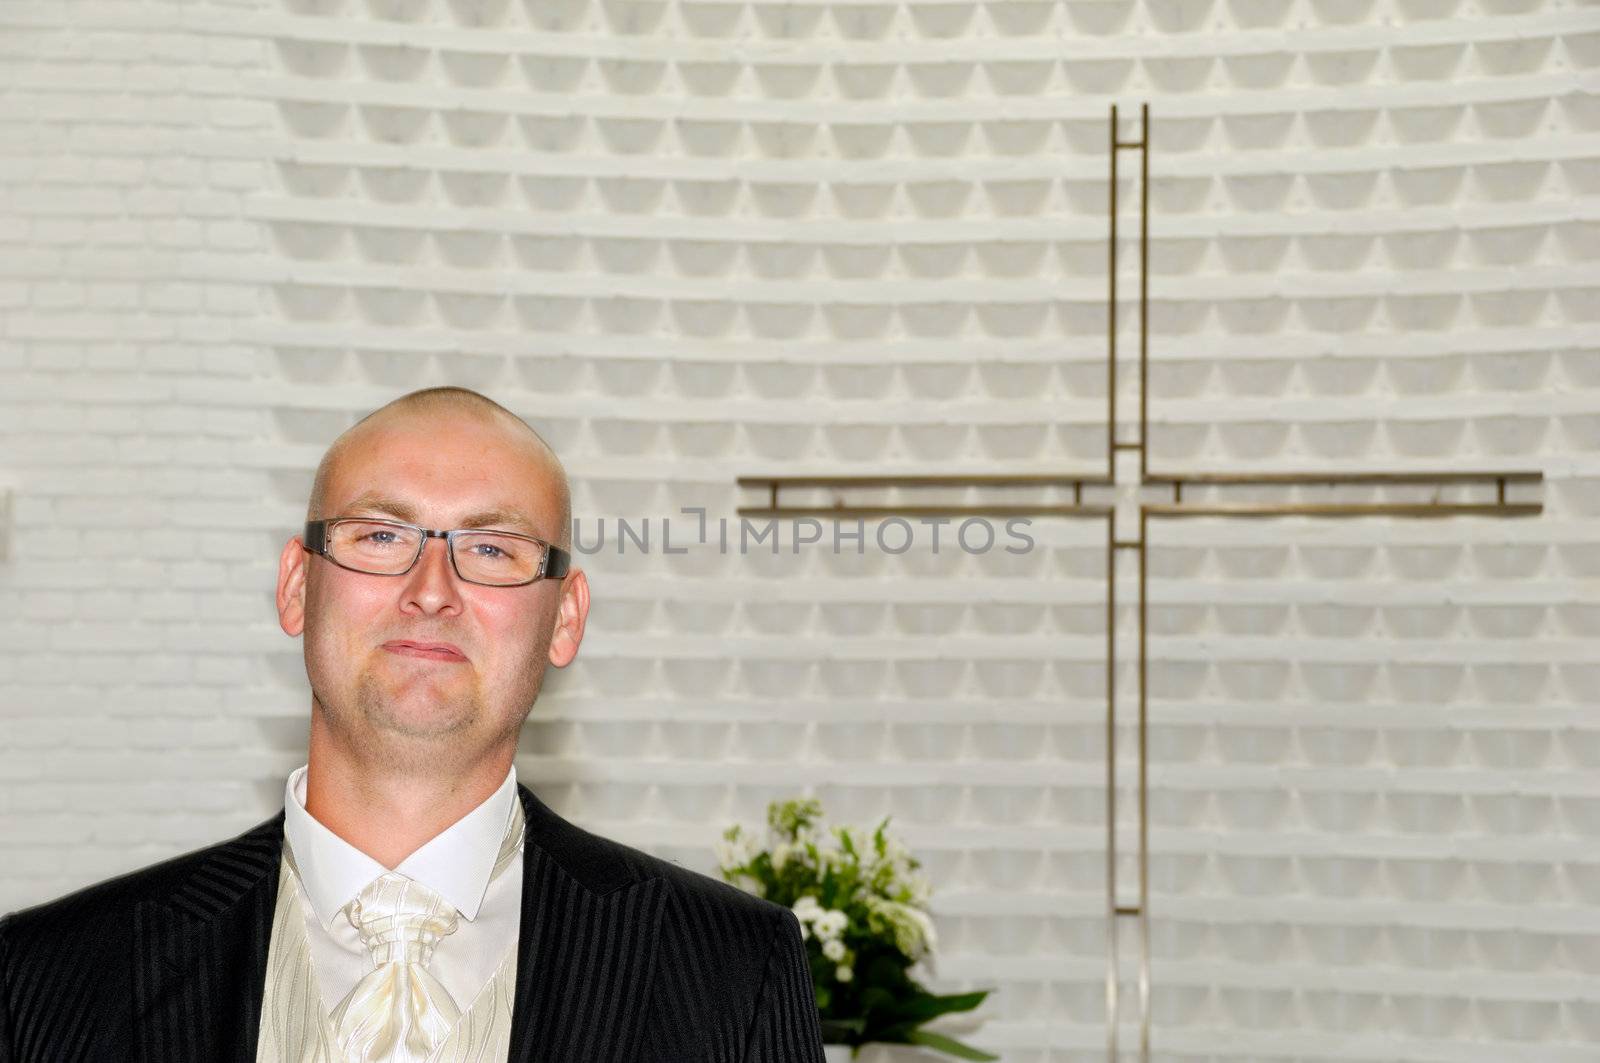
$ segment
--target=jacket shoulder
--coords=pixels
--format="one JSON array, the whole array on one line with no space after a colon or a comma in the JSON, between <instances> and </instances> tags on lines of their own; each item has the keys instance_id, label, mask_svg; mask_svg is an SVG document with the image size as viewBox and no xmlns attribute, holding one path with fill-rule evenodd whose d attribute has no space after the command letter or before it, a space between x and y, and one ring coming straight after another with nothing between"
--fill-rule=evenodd
<instances>
[{"instance_id":1,"label":"jacket shoulder","mask_svg":"<svg viewBox=\"0 0 1600 1063\"><path fill-rule=\"evenodd\" d=\"M746 977L758 977L760 965L784 928L785 919L794 924L792 932L799 937L798 921L789 909L716 878L612 839L590 834L592 844L629 869L631 881L658 880L664 888L662 931L675 950L689 949L734 968L744 968Z\"/></svg>"},{"instance_id":2,"label":"jacket shoulder","mask_svg":"<svg viewBox=\"0 0 1600 1063\"><path fill-rule=\"evenodd\" d=\"M749 893L721 879L690 869L671 861L638 851L636 856L657 875L668 882L674 894L708 911L720 913L727 919L764 927L763 943L772 936L774 920L791 914L787 908Z\"/></svg>"},{"instance_id":3,"label":"jacket shoulder","mask_svg":"<svg viewBox=\"0 0 1600 1063\"><path fill-rule=\"evenodd\" d=\"M709 919L725 932L744 927L759 931L763 945L772 939L778 917L793 914L782 906L750 894L726 882L610 838L588 831L558 815L523 787L524 802L530 818L530 840L548 852L565 871L598 895L654 878L663 881L672 907L687 907L698 918Z\"/></svg>"},{"instance_id":4,"label":"jacket shoulder","mask_svg":"<svg viewBox=\"0 0 1600 1063\"><path fill-rule=\"evenodd\" d=\"M554 811L525 786L518 784L528 818L528 839L545 850L569 874L598 896L649 879L662 879L670 897L735 921L766 925L766 939L771 937L774 919L789 910L708 875L586 829Z\"/></svg>"},{"instance_id":5,"label":"jacket shoulder","mask_svg":"<svg viewBox=\"0 0 1600 1063\"><path fill-rule=\"evenodd\" d=\"M743 890L720 878L688 868L673 861L633 849L633 858L653 876L666 880L672 892L705 907L726 912L729 917L757 921L767 925L767 934L771 934L771 923L775 918L787 913L788 909Z\"/></svg>"}]
</instances>

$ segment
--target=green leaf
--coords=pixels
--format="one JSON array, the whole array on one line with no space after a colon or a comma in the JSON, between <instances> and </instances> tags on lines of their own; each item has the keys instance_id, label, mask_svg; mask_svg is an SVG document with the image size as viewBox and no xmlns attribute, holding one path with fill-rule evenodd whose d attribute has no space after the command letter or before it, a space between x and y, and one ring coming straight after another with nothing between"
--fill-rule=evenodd
<instances>
[{"instance_id":1,"label":"green leaf","mask_svg":"<svg viewBox=\"0 0 1600 1063\"><path fill-rule=\"evenodd\" d=\"M980 990L961 994L939 995L923 993L896 1001L893 1006L884 1009L901 1023L918 1024L944 1014L971 1010L979 1006L991 990Z\"/></svg>"},{"instance_id":2,"label":"green leaf","mask_svg":"<svg viewBox=\"0 0 1600 1063\"><path fill-rule=\"evenodd\" d=\"M897 1014L897 1002L893 994L880 986L874 985L869 985L860 992L864 1010L869 1013L880 1012L891 1014Z\"/></svg>"},{"instance_id":3,"label":"green leaf","mask_svg":"<svg viewBox=\"0 0 1600 1063\"><path fill-rule=\"evenodd\" d=\"M988 1053L950 1037L936 1032L918 1030L907 1034L907 1043L916 1044L944 1052L962 1059L978 1061L991 1061L1000 1060L999 1056Z\"/></svg>"},{"instance_id":4,"label":"green leaf","mask_svg":"<svg viewBox=\"0 0 1600 1063\"><path fill-rule=\"evenodd\" d=\"M851 1018L849 1019L823 1019L821 1023L824 1041L828 1043L848 1043L845 1034L861 1034L865 1027L865 1018Z\"/></svg>"}]
</instances>

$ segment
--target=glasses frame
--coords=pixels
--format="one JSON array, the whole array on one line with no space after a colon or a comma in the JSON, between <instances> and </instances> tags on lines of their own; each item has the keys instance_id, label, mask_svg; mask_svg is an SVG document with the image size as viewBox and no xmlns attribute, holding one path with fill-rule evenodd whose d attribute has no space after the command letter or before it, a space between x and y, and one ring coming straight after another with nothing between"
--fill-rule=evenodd
<instances>
[{"instance_id":1,"label":"glasses frame","mask_svg":"<svg viewBox=\"0 0 1600 1063\"><path fill-rule=\"evenodd\" d=\"M544 540L524 534L486 528L471 528L444 530L429 529L392 518L356 516L344 516L306 522L302 544L303 548L328 560L337 566L358 573L382 576L404 576L414 568L430 538L444 538L451 567L458 579L477 585L503 588L525 586L544 579L562 579L568 574L571 556L569 552ZM328 548L328 530L338 524L355 521L385 525L420 532L415 555L407 566L399 572L377 572L353 567L333 557ZM457 563L455 551L456 537L464 534L486 532L540 544L544 549L539 569L532 578L516 583L488 583L471 579L462 574Z\"/></svg>"}]
</instances>

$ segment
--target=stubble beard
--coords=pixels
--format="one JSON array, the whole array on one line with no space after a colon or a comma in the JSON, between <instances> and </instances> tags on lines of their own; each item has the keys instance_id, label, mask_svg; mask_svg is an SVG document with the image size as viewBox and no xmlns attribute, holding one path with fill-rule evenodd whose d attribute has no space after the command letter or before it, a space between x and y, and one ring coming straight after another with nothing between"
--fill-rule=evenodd
<instances>
[{"instance_id":1,"label":"stubble beard","mask_svg":"<svg viewBox=\"0 0 1600 1063\"><path fill-rule=\"evenodd\" d=\"M424 676L384 676L382 661L375 661L361 670L349 687L313 682L313 696L330 731L363 760L381 763L387 771L428 772L444 768L472 754L461 742L487 712L475 681L435 685ZM307 646L308 672L321 673L326 680L338 674L312 666L326 651L339 652L313 636Z\"/></svg>"},{"instance_id":2,"label":"stubble beard","mask_svg":"<svg viewBox=\"0 0 1600 1063\"><path fill-rule=\"evenodd\" d=\"M392 734L410 740L431 740L446 739L467 730L484 715L484 707L476 691L448 694L427 692L421 696L404 689L398 698L369 669L360 676L354 694L354 711L369 731ZM403 703L424 697L427 703L421 712L410 711L413 707Z\"/></svg>"},{"instance_id":3,"label":"stubble beard","mask_svg":"<svg viewBox=\"0 0 1600 1063\"><path fill-rule=\"evenodd\" d=\"M517 672L518 710L502 721L488 705L476 683L458 691L413 690L414 679L397 690L373 669L364 670L356 680L347 708L321 702L334 725L360 742L369 756L379 756L393 769L434 770L447 765L470 763L486 749L508 741L514 743L543 683L543 653L522 660ZM481 734L475 742L470 734L487 726L492 733Z\"/></svg>"}]
</instances>

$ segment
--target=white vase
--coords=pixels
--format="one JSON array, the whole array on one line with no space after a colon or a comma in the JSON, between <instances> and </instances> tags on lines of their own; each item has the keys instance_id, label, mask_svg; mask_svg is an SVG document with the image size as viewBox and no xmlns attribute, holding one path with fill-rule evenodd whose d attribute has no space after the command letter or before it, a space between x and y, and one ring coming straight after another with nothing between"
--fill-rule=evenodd
<instances>
[{"instance_id":1,"label":"white vase","mask_svg":"<svg viewBox=\"0 0 1600 1063\"><path fill-rule=\"evenodd\" d=\"M826 1063L852 1063L851 1047L847 1045L827 1044L824 1049Z\"/></svg>"}]
</instances>

